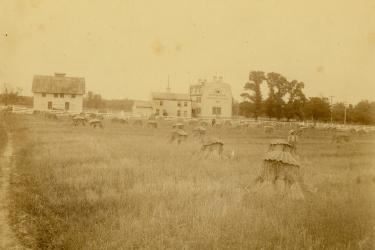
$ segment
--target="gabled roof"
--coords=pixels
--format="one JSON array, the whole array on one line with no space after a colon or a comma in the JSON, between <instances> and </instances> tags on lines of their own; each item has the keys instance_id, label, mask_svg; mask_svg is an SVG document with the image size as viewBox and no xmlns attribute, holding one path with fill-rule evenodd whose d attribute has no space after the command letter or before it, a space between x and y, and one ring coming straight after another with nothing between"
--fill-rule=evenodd
<instances>
[{"instance_id":1,"label":"gabled roof","mask_svg":"<svg viewBox=\"0 0 375 250\"><path fill-rule=\"evenodd\" d=\"M152 108L152 103L149 101L147 101L135 100L134 103L135 108Z\"/></svg>"},{"instance_id":2,"label":"gabled roof","mask_svg":"<svg viewBox=\"0 0 375 250\"><path fill-rule=\"evenodd\" d=\"M189 95L187 94L178 93L162 92L153 92L152 95L152 99L155 100L174 100L189 101L191 100Z\"/></svg>"},{"instance_id":3,"label":"gabled roof","mask_svg":"<svg viewBox=\"0 0 375 250\"><path fill-rule=\"evenodd\" d=\"M32 92L37 93L54 93L75 94L85 94L85 79L80 77L66 77L65 74L56 74L53 76L35 75L33 79L32 88Z\"/></svg>"}]
</instances>

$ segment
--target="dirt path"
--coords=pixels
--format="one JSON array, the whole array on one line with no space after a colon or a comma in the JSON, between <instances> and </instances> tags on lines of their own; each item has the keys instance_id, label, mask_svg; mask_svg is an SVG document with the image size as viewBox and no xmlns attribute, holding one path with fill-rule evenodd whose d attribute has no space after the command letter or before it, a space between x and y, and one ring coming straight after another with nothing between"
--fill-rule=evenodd
<instances>
[{"instance_id":1,"label":"dirt path","mask_svg":"<svg viewBox=\"0 0 375 250\"><path fill-rule=\"evenodd\" d=\"M10 175L12 164L13 147L12 146L12 138L10 134L8 136L8 142L4 149L2 156L0 154L0 250L6 249L7 250L22 249L26 249L20 245L9 224L8 215L9 214L8 207L8 192Z\"/></svg>"}]
</instances>

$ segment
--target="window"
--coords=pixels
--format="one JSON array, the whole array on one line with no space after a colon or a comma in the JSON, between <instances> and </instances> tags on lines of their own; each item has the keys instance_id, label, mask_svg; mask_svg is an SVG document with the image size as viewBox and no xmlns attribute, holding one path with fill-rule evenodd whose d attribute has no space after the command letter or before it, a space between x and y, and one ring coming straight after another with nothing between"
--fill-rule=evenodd
<instances>
[{"instance_id":1,"label":"window","mask_svg":"<svg viewBox=\"0 0 375 250\"><path fill-rule=\"evenodd\" d=\"M54 95L55 98L58 98L58 94L56 92Z\"/></svg>"},{"instance_id":2,"label":"window","mask_svg":"<svg viewBox=\"0 0 375 250\"><path fill-rule=\"evenodd\" d=\"M163 116L168 116L168 114L166 110L163 110Z\"/></svg>"},{"instance_id":3,"label":"window","mask_svg":"<svg viewBox=\"0 0 375 250\"><path fill-rule=\"evenodd\" d=\"M187 111L184 111L184 117L187 117Z\"/></svg>"},{"instance_id":4,"label":"window","mask_svg":"<svg viewBox=\"0 0 375 250\"><path fill-rule=\"evenodd\" d=\"M200 114L201 112L201 108L196 108L196 114Z\"/></svg>"},{"instance_id":5,"label":"window","mask_svg":"<svg viewBox=\"0 0 375 250\"><path fill-rule=\"evenodd\" d=\"M48 109L51 110L52 108L52 102L50 100L48 103Z\"/></svg>"},{"instance_id":6,"label":"window","mask_svg":"<svg viewBox=\"0 0 375 250\"><path fill-rule=\"evenodd\" d=\"M65 110L69 110L70 104L69 102L65 102Z\"/></svg>"},{"instance_id":7,"label":"window","mask_svg":"<svg viewBox=\"0 0 375 250\"><path fill-rule=\"evenodd\" d=\"M221 107L213 107L212 110L212 114L215 115L221 115Z\"/></svg>"},{"instance_id":8,"label":"window","mask_svg":"<svg viewBox=\"0 0 375 250\"><path fill-rule=\"evenodd\" d=\"M42 93L42 97L46 97L46 93Z\"/></svg>"},{"instance_id":9,"label":"window","mask_svg":"<svg viewBox=\"0 0 375 250\"><path fill-rule=\"evenodd\" d=\"M63 98L64 96L65 95L61 93L60 96L60 98Z\"/></svg>"},{"instance_id":10,"label":"window","mask_svg":"<svg viewBox=\"0 0 375 250\"><path fill-rule=\"evenodd\" d=\"M159 115L160 111L159 109L156 109L155 115Z\"/></svg>"},{"instance_id":11,"label":"window","mask_svg":"<svg viewBox=\"0 0 375 250\"><path fill-rule=\"evenodd\" d=\"M181 107L181 102L178 102L177 105L179 107Z\"/></svg>"},{"instance_id":12,"label":"window","mask_svg":"<svg viewBox=\"0 0 375 250\"><path fill-rule=\"evenodd\" d=\"M199 95L196 99L197 104L198 103L201 103L201 97Z\"/></svg>"},{"instance_id":13,"label":"window","mask_svg":"<svg viewBox=\"0 0 375 250\"><path fill-rule=\"evenodd\" d=\"M159 105L162 106L163 105L163 101L160 101Z\"/></svg>"},{"instance_id":14,"label":"window","mask_svg":"<svg viewBox=\"0 0 375 250\"><path fill-rule=\"evenodd\" d=\"M181 116L181 111L179 109L177 112L177 116Z\"/></svg>"},{"instance_id":15,"label":"window","mask_svg":"<svg viewBox=\"0 0 375 250\"><path fill-rule=\"evenodd\" d=\"M184 107L187 107L187 102L184 102Z\"/></svg>"},{"instance_id":16,"label":"window","mask_svg":"<svg viewBox=\"0 0 375 250\"><path fill-rule=\"evenodd\" d=\"M72 93L71 98L75 98L75 94L73 94Z\"/></svg>"}]
</instances>

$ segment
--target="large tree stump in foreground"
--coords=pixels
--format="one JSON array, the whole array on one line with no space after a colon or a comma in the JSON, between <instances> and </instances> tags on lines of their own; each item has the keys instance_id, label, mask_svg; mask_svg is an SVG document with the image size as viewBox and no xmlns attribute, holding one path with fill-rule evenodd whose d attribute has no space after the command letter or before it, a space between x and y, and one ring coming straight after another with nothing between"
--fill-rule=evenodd
<instances>
[{"instance_id":1,"label":"large tree stump in foreground","mask_svg":"<svg viewBox=\"0 0 375 250\"><path fill-rule=\"evenodd\" d=\"M263 162L260 174L257 178L255 192L260 192L271 195L278 194L284 196L288 196L293 199L304 199L304 193L302 189L304 187L300 173L300 164L296 158L292 154L292 146L285 140L276 140L270 143L269 149L263 158Z\"/></svg>"}]
</instances>

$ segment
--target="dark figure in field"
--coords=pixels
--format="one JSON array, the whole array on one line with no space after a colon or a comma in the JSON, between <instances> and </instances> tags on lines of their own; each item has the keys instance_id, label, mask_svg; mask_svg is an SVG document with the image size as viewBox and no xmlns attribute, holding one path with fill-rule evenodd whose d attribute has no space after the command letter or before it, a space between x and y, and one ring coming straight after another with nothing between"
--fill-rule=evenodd
<instances>
[{"instance_id":1,"label":"dark figure in field","mask_svg":"<svg viewBox=\"0 0 375 250\"><path fill-rule=\"evenodd\" d=\"M291 146L291 152L294 154L296 154L297 150L298 135L298 131L296 130L291 130L290 132L289 130L288 142Z\"/></svg>"},{"instance_id":2,"label":"dark figure in field","mask_svg":"<svg viewBox=\"0 0 375 250\"><path fill-rule=\"evenodd\" d=\"M104 128L101 120L97 119L94 119L89 121L90 126L94 128L99 127L103 129Z\"/></svg>"},{"instance_id":3,"label":"dark figure in field","mask_svg":"<svg viewBox=\"0 0 375 250\"><path fill-rule=\"evenodd\" d=\"M177 144L181 144L181 143L186 141L187 139L188 134L182 129L177 129L172 132L171 137L169 141L170 143L177 142Z\"/></svg>"},{"instance_id":4,"label":"dark figure in field","mask_svg":"<svg viewBox=\"0 0 375 250\"><path fill-rule=\"evenodd\" d=\"M215 117L214 119L213 117L211 124L213 128L216 123Z\"/></svg>"}]
</instances>

